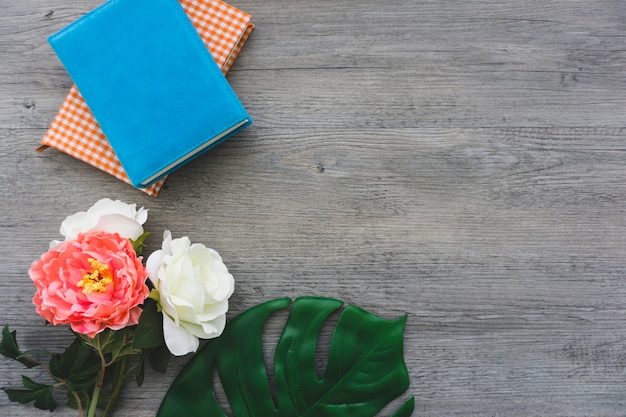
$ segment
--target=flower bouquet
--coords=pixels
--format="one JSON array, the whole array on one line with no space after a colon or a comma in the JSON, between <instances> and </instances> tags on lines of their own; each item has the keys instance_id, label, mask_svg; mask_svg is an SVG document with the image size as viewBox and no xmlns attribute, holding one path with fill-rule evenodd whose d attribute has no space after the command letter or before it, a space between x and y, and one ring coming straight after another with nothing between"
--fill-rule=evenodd
<instances>
[{"instance_id":1,"label":"flower bouquet","mask_svg":"<svg viewBox=\"0 0 626 417\"><path fill-rule=\"evenodd\" d=\"M396 409L390 417L410 417L414 407L414 398L400 399L410 384L403 356L403 333L407 316L387 321L354 306L346 306L333 328L326 369L318 376L316 352L322 328L330 316L344 304L339 300L316 297L284 298L268 301L243 312L226 326L226 316L235 281L217 252L200 244L192 244L187 237L173 239L169 231L165 231L161 249L150 254L145 263L141 254L144 241L148 234L143 228L149 212L132 204L103 198L88 210L67 217L60 227L64 240L51 242L49 250L31 265L29 273L36 290L33 299L37 312L51 325L69 325L75 337L63 352L21 351L14 331L5 325L0 343L0 354L20 362L28 368L40 366L49 374L50 383L37 382L27 376L22 376L22 388L2 388L12 401L34 404L39 409L54 411L59 389L65 389L68 406L77 408L79 416L96 417L100 408L102 417L111 416L127 378L132 377L142 386L146 366L165 373L171 355L180 356L197 351L175 380L161 403L156 417L178 417L182 409L187 417L242 417L252 415L283 417L313 416L342 417L373 417L387 407ZM268 371L264 360L263 331L270 315L289 307L290 311L275 350L273 373ZM217 401L214 383L218 379L229 406ZM200 339L212 339L200 349Z\"/></svg>"},{"instance_id":2,"label":"flower bouquet","mask_svg":"<svg viewBox=\"0 0 626 417\"><path fill-rule=\"evenodd\" d=\"M76 338L62 353L35 351L21 352L18 346L15 332L5 325L0 346L0 354L18 361L30 368L41 365L54 381L50 384L36 382L26 376L22 377L23 389L3 388L10 400L25 403L33 402L37 408L51 410L57 406L53 390L65 388L67 392L67 404L77 409L80 416L94 417L98 408L105 410L103 416L109 416L117 402L124 380L134 375L138 384L142 385L146 363L162 373L166 370L170 355L182 356L198 349L200 339L216 338L224 330L229 299L234 289L234 280L217 252L200 244L192 244L187 237L173 239L169 231L165 231L161 249L151 253L144 265L141 254L144 240L148 235L143 226L148 216L148 210L118 201L102 199L86 211L69 216L61 224L62 241L52 241L49 250L31 265L29 274L37 290L33 299L37 313L52 325L69 325ZM42 356L50 357L46 362Z\"/></svg>"}]
</instances>

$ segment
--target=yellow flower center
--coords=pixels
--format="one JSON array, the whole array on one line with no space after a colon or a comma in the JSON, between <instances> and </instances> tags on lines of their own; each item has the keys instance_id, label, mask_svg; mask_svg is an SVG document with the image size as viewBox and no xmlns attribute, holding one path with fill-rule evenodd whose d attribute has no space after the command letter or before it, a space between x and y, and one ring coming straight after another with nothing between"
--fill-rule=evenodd
<instances>
[{"instance_id":1,"label":"yellow flower center","mask_svg":"<svg viewBox=\"0 0 626 417\"><path fill-rule=\"evenodd\" d=\"M107 290L107 286L113 282L113 277L108 265L104 264L93 258L89 258L88 260L91 266L92 270L91 272L84 275L81 281L77 283L77 287L82 288L82 294L89 294L95 291L102 293Z\"/></svg>"}]
</instances>

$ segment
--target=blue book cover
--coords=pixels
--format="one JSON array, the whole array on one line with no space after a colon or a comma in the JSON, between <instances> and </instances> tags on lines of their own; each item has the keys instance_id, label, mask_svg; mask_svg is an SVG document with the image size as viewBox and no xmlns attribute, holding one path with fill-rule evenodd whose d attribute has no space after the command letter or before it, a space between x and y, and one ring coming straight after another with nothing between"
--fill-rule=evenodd
<instances>
[{"instance_id":1,"label":"blue book cover","mask_svg":"<svg viewBox=\"0 0 626 417\"><path fill-rule=\"evenodd\" d=\"M49 42L78 88L116 154L134 186L143 188L186 163L251 123L251 119L205 46L177 0L110 0L48 38Z\"/></svg>"}]
</instances>

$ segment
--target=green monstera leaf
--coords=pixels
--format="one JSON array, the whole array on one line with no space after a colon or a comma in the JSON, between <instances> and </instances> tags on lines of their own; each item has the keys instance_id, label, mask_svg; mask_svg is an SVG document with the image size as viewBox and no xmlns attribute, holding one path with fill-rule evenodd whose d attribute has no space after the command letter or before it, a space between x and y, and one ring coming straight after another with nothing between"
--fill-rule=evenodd
<instances>
[{"instance_id":1,"label":"green monstera leaf","mask_svg":"<svg viewBox=\"0 0 626 417\"><path fill-rule=\"evenodd\" d=\"M161 404L157 417L228 417L216 398L212 369L216 368L233 417L340 417L373 417L408 389L409 379L403 356L403 334L406 317L391 321L385 320L354 306L347 306L341 314L334 330L324 374L318 378L315 363L316 349L321 330L328 317L342 306L342 301L324 298L302 297L294 302L275 352L274 363L274 385L269 380L262 347L263 329L270 315L289 306L292 301L287 298L270 301L246 311L229 323L222 336L207 343L190 361L178 376ZM413 413L414 401L412 396L394 412L393 417L408 417Z\"/></svg>"}]
</instances>

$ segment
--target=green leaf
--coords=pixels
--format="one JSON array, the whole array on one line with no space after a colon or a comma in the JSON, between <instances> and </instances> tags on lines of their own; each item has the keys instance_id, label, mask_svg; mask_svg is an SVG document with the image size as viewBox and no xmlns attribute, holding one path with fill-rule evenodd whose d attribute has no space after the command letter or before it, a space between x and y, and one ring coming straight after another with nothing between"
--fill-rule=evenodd
<instances>
[{"instance_id":1,"label":"green leaf","mask_svg":"<svg viewBox=\"0 0 626 417\"><path fill-rule=\"evenodd\" d=\"M82 342L81 338L77 337L65 350L62 355L56 354L52 356L49 364L50 372L56 377L62 380L65 380L68 388L73 391L86 391L92 389L101 368L100 359L94 350Z\"/></svg>"},{"instance_id":2,"label":"green leaf","mask_svg":"<svg viewBox=\"0 0 626 417\"><path fill-rule=\"evenodd\" d=\"M149 298L144 301L143 310L138 323L134 336L132 346L135 349L144 349L156 347L162 344L164 340L163 333L163 319L162 314L157 311L157 302Z\"/></svg>"},{"instance_id":3,"label":"green leaf","mask_svg":"<svg viewBox=\"0 0 626 417\"><path fill-rule=\"evenodd\" d=\"M186 417L224 417L228 415L216 400L212 371L215 367L234 417L262 416L267 417L372 417L409 388L409 377L403 357L403 334L406 317L391 321L385 320L352 305L344 309L335 327L325 370L320 378L316 371L316 351L320 333L329 316L341 307L342 301L324 298L304 297L293 302L290 314L277 346L274 359L276 385L274 389L270 386L264 360L262 341L263 329L270 315L289 306L291 300L283 298L267 302L245 312L228 324L222 336L209 342L198 352L181 372L166 395L156 417L175 417L184 409ZM409 417L413 411L414 401L412 397L395 412L394 417ZM275 392L276 404L271 392Z\"/></svg>"},{"instance_id":4,"label":"green leaf","mask_svg":"<svg viewBox=\"0 0 626 417\"><path fill-rule=\"evenodd\" d=\"M112 336L111 341L103 351L105 353L110 353L114 362L125 356L139 354L140 352L134 349L132 345L134 332L136 327L127 327L116 331L112 331Z\"/></svg>"},{"instance_id":5,"label":"green leaf","mask_svg":"<svg viewBox=\"0 0 626 417\"><path fill-rule=\"evenodd\" d=\"M143 234L139 236L136 240L129 239L137 255L137 256L141 255L143 248L145 240L150 234L149 232L144 232Z\"/></svg>"},{"instance_id":6,"label":"green leaf","mask_svg":"<svg viewBox=\"0 0 626 417\"><path fill-rule=\"evenodd\" d=\"M2 339L0 342L0 354L4 356L18 361L25 365L27 368L31 368L37 366L37 362L33 361L24 355L24 353L20 351L17 342L16 335L16 331L10 331L8 325L5 325L2 332Z\"/></svg>"},{"instance_id":7,"label":"green leaf","mask_svg":"<svg viewBox=\"0 0 626 417\"><path fill-rule=\"evenodd\" d=\"M0 343L0 354L7 357L14 359L21 354L16 339L16 331L11 332L8 325L5 325L2 332L2 339Z\"/></svg>"},{"instance_id":8,"label":"green leaf","mask_svg":"<svg viewBox=\"0 0 626 417\"><path fill-rule=\"evenodd\" d=\"M22 383L26 389L12 389L3 387L2 389L8 396L10 400L18 403L25 404L34 401L34 406L40 409L53 411L56 408L57 404L53 396L53 387L49 385L41 384L35 382L31 379L25 376L22 376Z\"/></svg>"},{"instance_id":9,"label":"green leaf","mask_svg":"<svg viewBox=\"0 0 626 417\"><path fill-rule=\"evenodd\" d=\"M118 330L113 330L108 328L91 338L85 335L78 334L84 344L98 352L111 358L107 362L115 362L126 356L139 354L140 352L132 347L133 336L135 331L135 325Z\"/></svg>"},{"instance_id":10,"label":"green leaf","mask_svg":"<svg viewBox=\"0 0 626 417\"><path fill-rule=\"evenodd\" d=\"M30 390L37 390L44 389L48 387L48 385L44 384L37 383L28 377L23 375L22 376L22 382L24 387Z\"/></svg>"},{"instance_id":11,"label":"green leaf","mask_svg":"<svg viewBox=\"0 0 626 417\"><path fill-rule=\"evenodd\" d=\"M135 376L137 386L141 387L143 385L145 378L145 358L142 357L142 360L139 362Z\"/></svg>"},{"instance_id":12,"label":"green leaf","mask_svg":"<svg viewBox=\"0 0 626 417\"><path fill-rule=\"evenodd\" d=\"M165 373L169 364L172 355L171 354L164 342L157 347L141 350L141 357L137 367L136 376L136 380L138 387L143 385L145 374L146 362L149 363L152 369L160 373Z\"/></svg>"},{"instance_id":13,"label":"green leaf","mask_svg":"<svg viewBox=\"0 0 626 417\"><path fill-rule=\"evenodd\" d=\"M50 356L54 354L54 353L48 350L44 349L31 349L33 350L23 351L16 359L26 358L26 357L35 355L46 356Z\"/></svg>"},{"instance_id":14,"label":"green leaf","mask_svg":"<svg viewBox=\"0 0 626 417\"><path fill-rule=\"evenodd\" d=\"M160 373L165 373L169 364L171 358L171 354L166 345L163 343L150 351L148 358L150 365L152 369Z\"/></svg>"}]
</instances>

